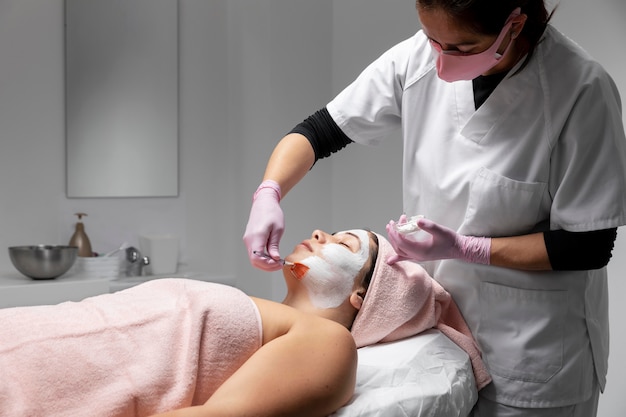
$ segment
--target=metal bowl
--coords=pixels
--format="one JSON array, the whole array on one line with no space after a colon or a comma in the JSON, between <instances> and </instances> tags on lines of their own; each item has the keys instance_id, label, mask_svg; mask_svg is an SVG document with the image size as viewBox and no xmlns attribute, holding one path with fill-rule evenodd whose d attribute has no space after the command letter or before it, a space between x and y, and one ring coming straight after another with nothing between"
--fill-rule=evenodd
<instances>
[{"instance_id":1,"label":"metal bowl","mask_svg":"<svg viewBox=\"0 0 626 417\"><path fill-rule=\"evenodd\" d=\"M65 273L72 267L76 260L77 256L78 248L70 246L44 245L36 245L32 246L19 246L9 247L9 253L11 261L17 270L28 277L35 279L53 279Z\"/></svg>"}]
</instances>

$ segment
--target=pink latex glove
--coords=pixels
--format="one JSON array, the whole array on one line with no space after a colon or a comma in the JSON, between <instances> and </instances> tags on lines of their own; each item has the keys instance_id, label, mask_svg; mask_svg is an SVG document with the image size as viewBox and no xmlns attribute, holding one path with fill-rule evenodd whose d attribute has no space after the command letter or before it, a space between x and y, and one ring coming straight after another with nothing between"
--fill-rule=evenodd
<instances>
[{"instance_id":1,"label":"pink latex glove","mask_svg":"<svg viewBox=\"0 0 626 417\"><path fill-rule=\"evenodd\" d=\"M267 271L275 271L282 268L282 264L278 260L280 259L279 250L279 243L284 231L284 217L283 212L280 206L281 192L279 184L271 180L264 180L253 195L253 201L247 225L243 238L245 244L247 248L249 258L252 265L260 269ZM260 256L257 254L267 254L269 257Z\"/></svg>"},{"instance_id":2,"label":"pink latex glove","mask_svg":"<svg viewBox=\"0 0 626 417\"><path fill-rule=\"evenodd\" d=\"M427 261L447 259L459 259L471 263L490 264L491 238L467 236L461 235L450 229L429 220L421 218L417 220L417 226L429 236L419 241L412 240L410 234L404 235L398 232L394 220L390 221L386 228L389 240L397 254L388 259L388 264L392 265L400 260ZM406 222L406 216L402 215L397 224L402 224Z\"/></svg>"}]
</instances>

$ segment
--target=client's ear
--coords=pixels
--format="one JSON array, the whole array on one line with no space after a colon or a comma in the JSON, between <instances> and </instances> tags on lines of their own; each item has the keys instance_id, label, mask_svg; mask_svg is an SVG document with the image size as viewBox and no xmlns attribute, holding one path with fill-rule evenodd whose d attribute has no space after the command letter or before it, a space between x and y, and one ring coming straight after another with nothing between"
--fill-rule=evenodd
<instances>
[{"instance_id":1,"label":"client's ear","mask_svg":"<svg viewBox=\"0 0 626 417\"><path fill-rule=\"evenodd\" d=\"M355 290L351 293L350 298L350 302L353 307L357 310L360 310L362 306L364 298L365 291L362 289L358 289L360 290Z\"/></svg>"}]
</instances>

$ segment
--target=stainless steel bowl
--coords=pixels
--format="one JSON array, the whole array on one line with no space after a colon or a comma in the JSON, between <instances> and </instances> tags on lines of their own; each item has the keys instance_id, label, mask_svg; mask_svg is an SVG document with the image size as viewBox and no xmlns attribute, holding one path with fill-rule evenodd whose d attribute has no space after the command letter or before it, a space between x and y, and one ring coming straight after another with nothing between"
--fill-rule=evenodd
<instances>
[{"instance_id":1,"label":"stainless steel bowl","mask_svg":"<svg viewBox=\"0 0 626 417\"><path fill-rule=\"evenodd\" d=\"M35 279L53 279L67 272L72 266L76 260L77 256L78 248L70 246L46 245L35 245L31 246L19 246L9 247L9 253L11 261L17 270L28 277Z\"/></svg>"}]
</instances>

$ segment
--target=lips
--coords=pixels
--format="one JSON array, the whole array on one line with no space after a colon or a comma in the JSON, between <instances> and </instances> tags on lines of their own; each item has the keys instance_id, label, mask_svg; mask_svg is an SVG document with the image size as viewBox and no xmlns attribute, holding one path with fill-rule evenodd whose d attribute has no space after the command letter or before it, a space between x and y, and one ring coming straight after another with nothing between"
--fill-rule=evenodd
<instances>
[{"instance_id":1,"label":"lips","mask_svg":"<svg viewBox=\"0 0 626 417\"><path fill-rule=\"evenodd\" d=\"M308 250L312 252L313 250L311 245L310 242L305 240L306 241L302 241L299 245L303 246L308 249Z\"/></svg>"}]
</instances>

